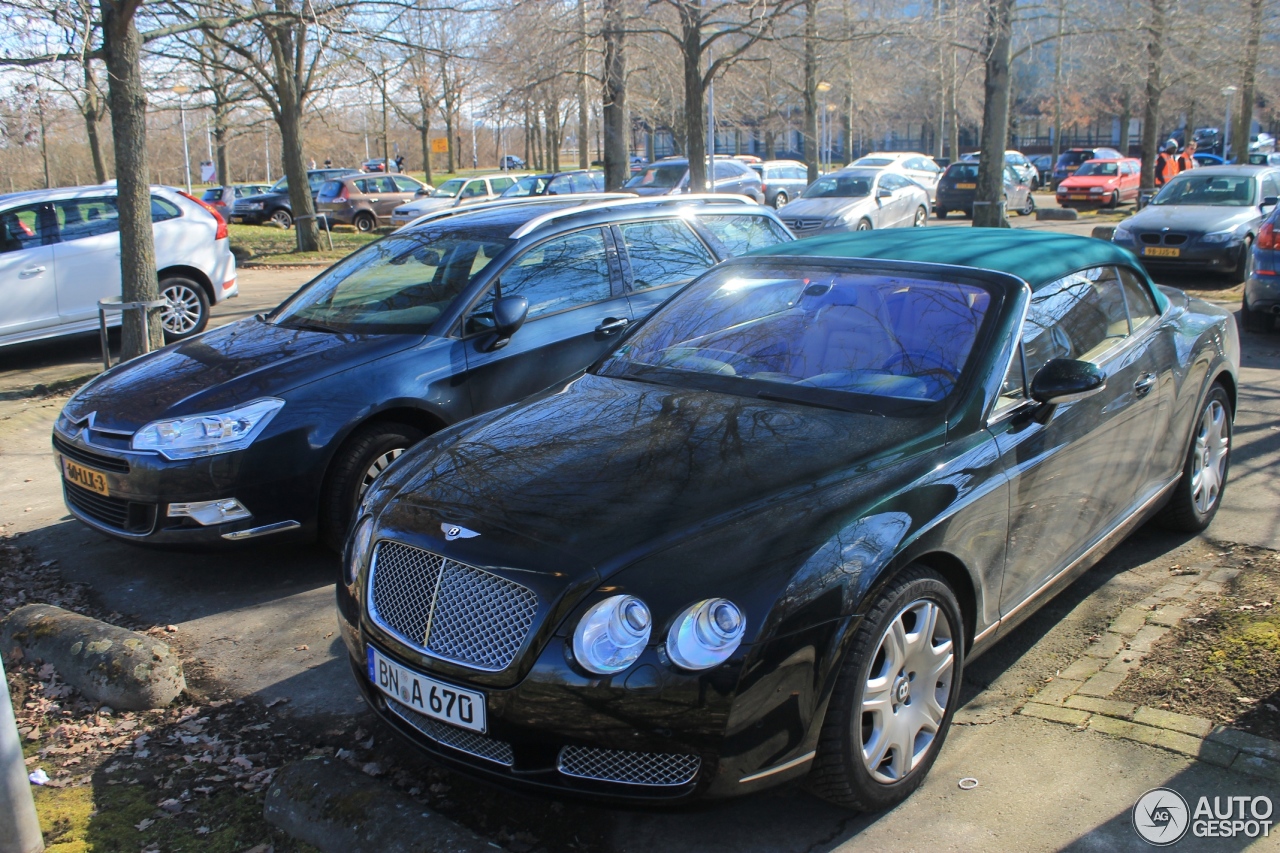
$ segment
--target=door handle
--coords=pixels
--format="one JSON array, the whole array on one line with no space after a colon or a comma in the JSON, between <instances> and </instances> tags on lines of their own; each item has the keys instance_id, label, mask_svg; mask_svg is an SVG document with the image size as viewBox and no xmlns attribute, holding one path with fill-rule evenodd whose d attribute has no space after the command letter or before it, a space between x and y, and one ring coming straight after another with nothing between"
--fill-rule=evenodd
<instances>
[{"instance_id":1,"label":"door handle","mask_svg":"<svg viewBox=\"0 0 1280 853\"><path fill-rule=\"evenodd\" d=\"M368 200L371 203L376 203L380 202L380 198L372 198Z\"/></svg>"},{"instance_id":2,"label":"door handle","mask_svg":"<svg viewBox=\"0 0 1280 853\"><path fill-rule=\"evenodd\" d=\"M1156 375L1151 373L1144 373L1134 382L1134 389L1137 397L1144 397L1155 386L1157 379Z\"/></svg>"},{"instance_id":3,"label":"door handle","mask_svg":"<svg viewBox=\"0 0 1280 853\"><path fill-rule=\"evenodd\" d=\"M598 333L608 335L624 329L630 321L626 318L618 318L608 317L603 320L601 324L596 327L595 331Z\"/></svg>"},{"instance_id":4,"label":"door handle","mask_svg":"<svg viewBox=\"0 0 1280 853\"><path fill-rule=\"evenodd\" d=\"M37 266L24 269L20 271L19 276L23 278L36 276L44 273L46 270L46 266Z\"/></svg>"}]
</instances>

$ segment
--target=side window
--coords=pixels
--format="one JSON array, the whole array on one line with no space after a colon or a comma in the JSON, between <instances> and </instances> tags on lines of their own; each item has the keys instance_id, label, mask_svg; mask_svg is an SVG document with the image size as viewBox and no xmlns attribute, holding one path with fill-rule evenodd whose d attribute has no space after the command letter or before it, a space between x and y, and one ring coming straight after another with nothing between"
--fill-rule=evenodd
<instances>
[{"instance_id":1,"label":"side window","mask_svg":"<svg viewBox=\"0 0 1280 853\"><path fill-rule=\"evenodd\" d=\"M558 175L548 182L545 193L549 195L554 194L568 194L574 192L572 184L572 175Z\"/></svg>"},{"instance_id":2,"label":"side window","mask_svg":"<svg viewBox=\"0 0 1280 853\"><path fill-rule=\"evenodd\" d=\"M486 195L487 191L484 180L474 180L467 183L463 188L460 194L460 198L469 198Z\"/></svg>"},{"instance_id":3,"label":"side window","mask_svg":"<svg viewBox=\"0 0 1280 853\"><path fill-rule=\"evenodd\" d=\"M490 179L490 183L495 194L500 194L514 184L515 180L509 177L498 177Z\"/></svg>"},{"instance_id":4,"label":"side window","mask_svg":"<svg viewBox=\"0 0 1280 853\"><path fill-rule=\"evenodd\" d=\"M1280 184L1278 184L1274 176L1268 175L1263 178L1262 185L1262 198L1276 197L1280 197Z\"/></svg>"},{"instance_id":5,"label":"side window","mask_svg":"<svg viewBox=\"0 0 1280 853\"><path fill-rule=\"evenodd\" d=\"M591 175L587 173L577 173L572 176L572 191L576 193L588 193L595 192L596 188Z\"/></svg>"},{"instance_id":6,"label":"side window","mask_svg":"<svg viewBox=\"0 0 1280 853\"><path fill-rule=\"evenodd\" d=\"M1118 272L1120 281L1122 285L1128 310L1132 330L1136 330L1157 317L1158 313L1147 286L1135 272L1121 267Z\"/></svg>"},{"instance_id":7,"label":"side window","mask_svg":"<svg viewBox=\"0 0 1280 853\"><path fill-rule=\"evenodd\" d=\"M357 193L363 195L367 195L372 194L375 190L372 180L368 179L361 179L352 182L352 184Z\"/></svg>"},{"instance_id":8,"label":"side window","mask_svg":"<svg viewBox=\"0 0 1280 853\"><path fill-rule=\"evenodd\" d=\"M529 300L529 319L608 299L612 293L603 232L599 229L588 229L552 239L531 248L501 272L500 287L502 296L522 296ZM490 291L471 314L466 331L472 332L491 327L494 292Z\"/></svg>"},{"instance_id":9,"label":"side window","mask_svg":"<svg viewBox=\"0 0 1280 853\"><path fill-rule=\"evenodd\" d=\"M57 216L51 204L46 202L11 209L0 213L0 254L58 243Z\"/></svg>"},{"instance_id":10,"label":"side window","mask_svg":"<svg viewBox=\"0 0 1280 853\"><path fill-rule=\"evenodd\" d=\"M394 180L390 177L383 176L373 180L376 186L376 192L381 193L394 193L398 191Z\"/></svg>"},{"instance_id":11,"label":"side window","mask_svg":"<svg viewBox=\"0 0 1280 853\"><path fill-rule=\"evenodd\" d=\"M880 184L880 188L892 191L897 191L907 186L907 181L899 176L891 174L886 174L881 177Z\"/></svg>"},{"instance_id":12,"label":"side window","mask_svg":"<svg viewBox=\"0 0 1280 853\"><path fill-rule=\"evenodd\" d=\"M1070 275L1041 289L1033 296L1022 335L1026 362L1027 380L1031 381L1040 367L1053 358L1069 358L1089 360L1129 334L1129 324L1122 289L1112 267L1090 269Z\"/></svg>"},{"instance_id":13,"label":"side window","mask_svg":"<svg viewBox=\"0 0 1280 853\"><path fill-rule=\"evenodd\" d=\"M732 163L718 159L715 164L715 179L720 180L739 177L740 173Z\"/></svg>"},{"instance_id":14,"label":"side window","mask_svg":"<svg viewBox=\"0 0 1280 853\"><path fill-rule=\"evenodd\" d=\"M182 213L175 205L168 201L152 195L151 204L152 219L153 223L161 222L180 217Z\"/></svg>"},{"instance_id":15,"label":"side window","mask_svg":"<svg viewBox=\"0 0 1280 853\"><path fill-rule=\"evenodd\" d=\"M74 199L54 202L59 224L61 240L67 241L113 233L119 230L118 212L115 198L110 197Z\"/></svg>"},{"instance_id":16,"label":"side window","mask_svg":"<svg viewBox=\"0 0 1280 853\"><path fill-rule=\"evenodd\" d=\"M393 179L397 192L416 192L418 188L418 184L411 179L403 176L395 176Z\"/></svg>"},{"instance_id":17,"label":"side window","mask_svg":"<svg viewBox=\"0 0 1280 853\"><path fill-rule=\"evenodd\" d=\"M786 241L787 237L776 223L767 217L744 214L699 216L698 220L724 247L732 257L754 249L769 246Z\"/></svg>"},{"instance_id":18,"label":"side window","mask_svg":"<svg viewBox=\"0 0 1280 853\"><path fill-rule=\"evenodd\" d=\"M619 226L629 258L635 290L643 290L670 285L686 283L716 263L710 252L681 220L663 220L652 222L636 222Z\"/></svg>"}]
</instances>

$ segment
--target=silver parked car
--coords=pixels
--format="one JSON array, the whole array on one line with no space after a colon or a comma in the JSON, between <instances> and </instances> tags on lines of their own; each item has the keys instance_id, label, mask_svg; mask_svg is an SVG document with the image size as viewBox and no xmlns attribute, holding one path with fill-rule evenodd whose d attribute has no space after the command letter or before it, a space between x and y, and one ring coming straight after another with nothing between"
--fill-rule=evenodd
<instances>
[{"instance_id":1,"label":"silver parked car","mask_svg":"<svg viewBox=\"0 0 1280 853\"><path fill-rule=\"evenodd\" d=\"M937 184L943 170L932 158L917 152L873 152L856 159L849 167L865 167L886 168L896 171L925 188L931 203L935 199Z\"/></svg>"},{"instance_id":2,"label":"silver parked car","mask_svg":"<svg viewBox=\"0 0 1280 853\"><path fill-rule=\"evenodd\" d=\"M849 168L818 178L800 197L786 206L780 217L796 236L806 236L824 231L859 231L897 227L921 227L927 223L930 200L924 189L901 174L882 168Z\"/></svg>"},{"instance_id":3,"label":"silver parked car","mask_svg":"<svg viewBox=\"0 0 1280 853\"><path fill-rule=\"evenodd\" d=\"M791 200L799 197L808 186L808 167L804 163L792 160L770 160L759 163L747 164L761 176L761 190L765 196L765 203L775 208L780 208Z\"/></svg>"}]
</instances>

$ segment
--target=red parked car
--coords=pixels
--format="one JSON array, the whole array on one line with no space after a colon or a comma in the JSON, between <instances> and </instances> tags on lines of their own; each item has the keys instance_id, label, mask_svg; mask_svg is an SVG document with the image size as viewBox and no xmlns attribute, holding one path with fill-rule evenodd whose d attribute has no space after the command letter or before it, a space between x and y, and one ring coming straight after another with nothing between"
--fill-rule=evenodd
<instances>
[{"instance_id":1,"label":"red parked car","mask_svg":"<svg viewBox=\"0 0 1280 853\"><path fill-rule=\"evenodd\" d=\"M1059 183L1056 192L1058 204L1063 207L1106 206L1114 208L1126 201L1138 199L1141 179L1141 162L1135 158L1091 159L1082 164L1076 172Z\"/></svg>"}]
</instances>

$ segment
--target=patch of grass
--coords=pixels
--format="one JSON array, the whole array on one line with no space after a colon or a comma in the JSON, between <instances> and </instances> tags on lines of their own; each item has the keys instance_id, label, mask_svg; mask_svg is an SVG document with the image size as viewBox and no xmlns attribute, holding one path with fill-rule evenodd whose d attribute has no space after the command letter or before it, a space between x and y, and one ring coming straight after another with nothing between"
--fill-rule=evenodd
<instances>
[{"instance_id":1,"label":"patch of grass","mask_svg":"<svg viewBox=\"0 0 1280 853\"><path fill-rule=\"evenodd\" d=\"M321 251L304 253L296 251L296 235L294 229L282 229L270 226L231 224L229 228L231 247L238 257L256 264L326 262L339 260L359 248L379 238L379 234L363 234L352 231L332 231L333 249L329 250L327 237L322 233L320 238L322 247Z\"/></svg>"},{"instance_id":2,"label":"patch of grass","mask_svg":"<svg viewBox=\"0 0 1280 853\"><path fill-rule=\"evenodd\" d=\"M41 831L44 837L47 853L83 853L90 850L86 838L88 827L94 813L93 790L88 786L61 789L40 787L33 789Z\"/></svg>"}]
</instances>

